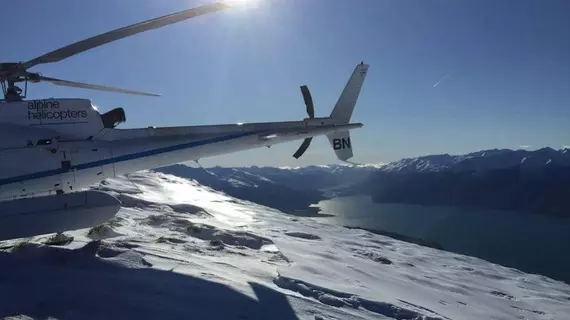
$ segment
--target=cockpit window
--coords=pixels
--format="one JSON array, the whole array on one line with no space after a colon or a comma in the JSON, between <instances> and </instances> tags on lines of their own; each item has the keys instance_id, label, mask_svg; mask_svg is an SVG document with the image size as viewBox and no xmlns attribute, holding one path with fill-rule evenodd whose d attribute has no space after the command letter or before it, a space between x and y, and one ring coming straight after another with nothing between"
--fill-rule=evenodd
<instances>
[{"instance_id":1,"label":"cockpit window","mask_svg":"<svg viewBox=\"0 0 570 320\"><path fill-rule=\"evenodd\" d=\"M113 128L120 124L121 123L126 121L126 116L123 108L117 108L101 115L103 123L105 128Z\"/></svg>"}]
</instances>

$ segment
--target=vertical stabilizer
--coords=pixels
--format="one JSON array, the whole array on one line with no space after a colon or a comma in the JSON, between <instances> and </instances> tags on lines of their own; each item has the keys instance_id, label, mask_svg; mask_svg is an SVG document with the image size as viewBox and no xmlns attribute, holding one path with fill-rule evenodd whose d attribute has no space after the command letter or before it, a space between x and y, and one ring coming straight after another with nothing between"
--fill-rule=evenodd
<instances>
[{"instance_id":1,"label":"vertical stabilizer","mask_svg":"<svg viewBox=\"0 0 570 320\"><path fill-rule=\"evenodd\" d=\"M349 123L368 70L369 65L362 62L357 65L348 81L333 110L330 117L335 123L342 124ZM342 161L345 161L353 157L352 143L350 138L350 134L349 130L328 134L327 137L338 159Z\"/></svg>"},{"instance_id":2,"label":"vertical stabilizer","mask_svg":"<svg viewBox=\"0 0 570 320\"><path fill-rule=\"evenodd\" d=\"M353 72L337 102L330 116L332 118L339 123L348 123L351 117L359 95L367 73L368 71L369 65L362 62L357 65Z\"/></svg>"},{"instance_id":3,"label":"vertical stabilizer","mask_svg":"<svg viewBox=\"0 0 570 320\"><path fill-rule=\"evenodd\" d=\"M353 157L353 153L351 141L350 136L350 131L346 131L336 132L327 135L327 137L338 159L342 161L345 161Z\"/></svg>"}]
</instances>

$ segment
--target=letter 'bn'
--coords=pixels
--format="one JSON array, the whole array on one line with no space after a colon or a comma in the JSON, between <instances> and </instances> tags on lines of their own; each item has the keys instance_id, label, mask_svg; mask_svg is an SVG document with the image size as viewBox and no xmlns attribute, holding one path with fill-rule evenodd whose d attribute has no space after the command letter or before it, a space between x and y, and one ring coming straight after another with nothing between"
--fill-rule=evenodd
<instances>
[{"instance_id":1,"label":"letter 'bn'","mask_svg":"<svg viewBox=\"0 0 570 320\"><path fill-rule=\"evenodd\" d=\"M350 137L346 138L338 139L333 139L333 149L336 150L348 148L351 148L351 144Z\"/></svg>"}]
</instances>

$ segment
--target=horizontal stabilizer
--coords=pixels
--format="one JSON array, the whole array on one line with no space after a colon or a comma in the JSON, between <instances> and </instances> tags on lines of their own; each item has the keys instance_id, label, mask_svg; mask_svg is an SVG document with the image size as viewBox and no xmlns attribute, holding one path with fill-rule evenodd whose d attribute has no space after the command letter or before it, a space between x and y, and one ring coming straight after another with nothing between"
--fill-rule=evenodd
<instances>
[{"instance_id":1,"label":"horizontal stabilizer","mask_svg":"<svg viewBox=\"0 0 570 320\"><path fill-rule=\"evenodd\" d=\"M287 128L271 130L258 136L260 139L269 141L272 140L284 138L291 138L295 137L299 138L301 137L306 138L326 134L332 133L333 132L349 130L361 128L364 125L360 123L350 123L352 124L334 125L327 125L310 128L303 127L291 128Z\"/></svg>"}]
</instances>

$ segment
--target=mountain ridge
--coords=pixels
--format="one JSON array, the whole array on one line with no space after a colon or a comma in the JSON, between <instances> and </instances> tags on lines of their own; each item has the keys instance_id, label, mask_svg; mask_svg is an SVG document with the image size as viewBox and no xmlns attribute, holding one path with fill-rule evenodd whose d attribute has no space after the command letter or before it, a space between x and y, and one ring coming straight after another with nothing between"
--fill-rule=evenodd
<instances>
[{"instance_id":1,"label":"mountain ridge","mask_svg":"<svg viewBox=\"0 0 570 320\"><path fill-rule=\"evenodd\" d=\"M566 149L555 150L551 148L541 148L534 151L501 149L485 150L457 156L441 155L405 159L388 165L370 176L365 182L358 186L358 192L370 195L376 203L398 203L428 205L447 205L521 211L531 213L561 216L570 216L569 207L565 202L570 195L570 152Z\"/></svg>"},{"instance_id":2,"label":"mountain ridge","mask_svg":"<svg viewBox=\"0 0 570 320\"><path fill-rule=\"evenodd\" d=\"M532 159L532 165L537 166L548 164L548 160L557 163L570 166L570 153L568 148L556 150L549 147L545 147L535 150L515 149L487 149L459 155L441 154L423 156L406 158L389 163L380 169L384 171L412 172L435 171L439 171L452 169L458 171L471 170L475 170L479 171L497 168L505 168L526 161L525 159ZM494 164L489 162L495 160Z\"/></svg>"},{"instance_id":3,"label":"mountain ridge","mask_svg":"<svg viewBox=\"0 0 570 320\"><path fill-rule=\"evenodd\" d=\"M432 205L447 205L516 210L527 212L561 215L566 215L565 197L570 197L566 186L570 180L567 176L570 169L570 153L568 147L558 150L546 147L534 150L490 149L477 151L461 155L439 154L404 159L386 164L343 164L313 165L294 167L272 167L268 166L195 168L180 164L156 169L156 171L193 179L204 185L232 196L281 210L288 213L304 210L320 201L337 196L362 194L369 195L377 202L384 202Z\"/></svg>"}]
</instances>

